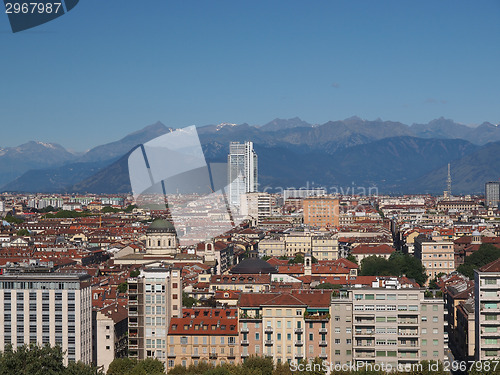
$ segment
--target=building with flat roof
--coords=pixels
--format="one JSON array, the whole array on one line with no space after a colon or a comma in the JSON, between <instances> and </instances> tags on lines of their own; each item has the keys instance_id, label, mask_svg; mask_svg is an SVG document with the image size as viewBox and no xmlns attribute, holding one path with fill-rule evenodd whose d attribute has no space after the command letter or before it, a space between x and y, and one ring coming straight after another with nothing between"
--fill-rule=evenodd
<instances>
[{"instance_id":1,"label":"building with flat roof","mask_svg":"<svg viewBox=\"0 0 500 375\"><path fill-rule=\"evenodd\" d=\"M92 363L92 308L90 276L86 273L57 273L48 268L27 266L6 268L0 276L0 308L3 312L0 316L0 348L11 343L14 347L26 344L41 344L60 345L65 353L64 363L75 362Z\"/></svg>"},{"instance_id":2,"label":"building with flat roof","mask_svg":"<svg viewBox=\"0 0 500 375\"><path fill-rule=\"evenodd\" d=\"M138 277L128 279L129 290L128 294L129 304L128 308L129 320L128 328L129 342L129 357L138 359L155 358L164 362L167 360L166 347L169 324L172 317L180 317L182 313L182 290L181 269L171 268L159 264L142 269Z\"/></svg>"},{"instance_id":3,"label":"building with flat roof","mask_svg":"<svg viewBox=\"0 0 500 375\"><path fill-rule=\"evenodd\" d=\"M382 364L396 368L404 368L409 365L418 363L423 360L444 360L444 305L442 299L432 299L424 298L424 288L403 288L396 278L380 278L369 288L349 288L334 294L331 303L331 320L329 328L332 339L330 343L331 351L331 364L344 364L362 362L366 364Z\"/></svg>"},{"instance_id":4,"label":"building with flat roof","mask_svg":"<svg viewBox=\"0 0 500 375\"><path fill-rule=\"evenodd\" d=\"M498 259L474 271L475 279L475 343L476 347L475 354L475 360L492 360L499 357L500 351L500 259Z\"/></svg>"},{"instance_id":5,"label":"building with flat roof","mask_svg":"<svg viewBox=\"0 0 500 375\"><path fill-rule=\"evenodd\" d=\"M500 201L500 181L497 181L493 182L487 182L485 185L485 206L488 207L498 208Z\"/></svg>"},{"instance_id":6,"label":"building with flat roof","mask_svg":"<svg viewBox=\"0 0 500 375\"><path fill-rule=\"evenodd\" d=\"M339 222L340 200L335 198L327 197L316 197L314 198L305 198L303 201L303 210L304 224L314 227L331 227L329 226L339 227Z\"/></svg>"}]
</instances>

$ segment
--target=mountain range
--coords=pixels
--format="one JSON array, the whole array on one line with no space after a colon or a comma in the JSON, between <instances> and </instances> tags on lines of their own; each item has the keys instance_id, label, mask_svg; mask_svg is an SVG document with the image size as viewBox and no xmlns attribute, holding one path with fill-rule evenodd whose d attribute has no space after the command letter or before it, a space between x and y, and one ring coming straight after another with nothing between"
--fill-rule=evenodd
<instances>
[{"instance_id":1,"label":"mountain range","mask_svg":"<svg viewBox=\"0 0 500 375\"><path fill-rule=\"evenodd\" d=\"M445 187L447 164L451 163L454 193L475 193L484 191L484 182L498 179L500 175L500 126L486 122L473 128L441 117L426 124L413 124L409 126L399 122L377 120L369 121L352 117L341 121L330 121L323 124L311 124L298 118L274 120L262 126L226 123L199 127L198 132L207 161L220 162L226 161L230 141L253 141L259 160L259 180L261 189L312 186L325 186L333 189L353 187L363 188L376 187L380 193L442 193ZM29 142L18 147L0 149L0 191L37 192L125 193L130 191L127 157L134 147L175 129L157 122L114 142L98 146L81 155L75 155L55 143Z\"/></svg>"}]
</instances>

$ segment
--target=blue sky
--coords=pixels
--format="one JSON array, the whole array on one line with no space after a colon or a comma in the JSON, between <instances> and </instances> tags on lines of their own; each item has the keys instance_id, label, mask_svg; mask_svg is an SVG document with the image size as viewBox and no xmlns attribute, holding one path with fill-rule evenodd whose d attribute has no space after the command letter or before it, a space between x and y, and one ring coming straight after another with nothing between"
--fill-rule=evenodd
<instances>
[{"instance_id":1,"label":"blue sky","mask_svg":"<svg viewBox=\"0 0 500 375\"><path fill-rule=\"evenodd\" d=\"M0 146L14 146L32 139L55 142L79 151L114 140L159 120L169 126L179 127L225 122L263 124L275 118L299 117L311 123L323 123L356 115L366 119L379 118L407 123L424 123L441 116L463 123L500 122L500 1L313 1L245 1L83 0L71 12L50 23L12 35L6 14L0 14L0 40L2 81L0 85Z\"/></svg>"}]
</instances>

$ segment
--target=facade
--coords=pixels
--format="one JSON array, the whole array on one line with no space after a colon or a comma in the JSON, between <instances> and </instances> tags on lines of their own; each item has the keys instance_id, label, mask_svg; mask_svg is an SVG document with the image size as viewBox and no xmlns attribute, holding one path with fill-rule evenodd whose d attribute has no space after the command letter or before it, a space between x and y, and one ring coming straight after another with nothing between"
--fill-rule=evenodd
<instances>
[{"instance_id":1,"label":"facade","mask_svg":"<svg viewBox=\"0 0 500 375\"><path fill-rule=\"evenodd\" d=\"M414 242L414 256L420 260L425 268L426 272L429 277L427 283L439 274L441 273L448 274L455 270L454 243L450 240L444 240L442 237L436 236L429 238L424 235L419 235Z\"/></svg>"},{"instance_id":2,"label":"facade","mask_svg":"<svg viewBox=\"0 0 500 375\"><path fill-rule=\"evenodd\" d=\"M233 308L222 309L216 308L196 308L192 309L184 309L182 317L171 319L168 336L168 355L167 370L181 364L185 367L203 362L210 363L214 365L235 364L240 363L238 322L237 309Z\"/></svg>"},{"instance_id":3,"label":"facade","mask_svg":"<svg viewBox=\"0 0 500 375\"><path fill-rule=\"evenodd\" d=\"M332 226L339 227L339 199L324 197L319 198L307 198L303 200L303 210L304 224L315 227L327 227Z\"/></svg>"},{"instance_id":4,"label":"facade","mask_svg":"<svg viewBox=\"0 0 500 375\"><path fill-rule=\"evenodd\" d=\"M166 351L168 328L172 317L180 317L182 313L182 289L181 270L174 268L166 268L162 266L144 268L138 278L129 278L128 306L129 320L129 357L139 359L156 358L164 362L167 360Z\"/></svg>"},{"instance_id":5,"label":"facade","mask_svg":"<svg viewBox=\"0 0 500 375\"><path fill-rule=\"evenodd\" d=\"M488 207L498 208L500 201L500 182L498 181L496 182L489 182L485 184L485 206Z\"/></svg>"},{"instance_id":6,"label":"facade","mask_svg":"<svg viewBox=\"0 0 500 375\"><path fill-rule=\"evenodd\" d=\"M425 360L444 360L444 312L443 301L439 299L424 299L424 289L416 288L400 288L397 279L391 278L384 280L379 280L370 288L352 288L341 291L332 298L331 313L332 317L329 329L333 332L331 344L331 363L336 364L344 364L362 362L390 366L394 369L401 368Z\"/></svg>"},{"instance_id":7,"label":"facade","mask_svg":"<svg viewBox=\"0 0 500 375\"><path fill-rule=\"evenodd\" d=\"M303 359L320 357L326 360L329 356L329 346L331 334L328 328L330 319L330 292L318 290L312 291L299 290L289 293L246 293L241 295L239 303L239 327L241 335L241 356L243 361L251 355L258 355L271 356L275 362L296 361Z\"/></svg>"},{"instance_id":8,"label":"facade","mask_svg":"<svg viewBox=\"0 0 500 375\"><path fill-rule=\"evenodd\" d=\"M115 358L119 358L127 356L128 340L128 313L127 309L118 304L114 304L93 312L93 362L97 367L102 368L105 373L107 372L109 365Z\"/></svg>"},{"instance_id":9,"label":"facade","mask_svg":"<svg viewBox=\"0 0 500 375\"><path fill-rule=\"evenodd\" d=\"M60 345L65 353L64 363L81 361L88 364L92 362L92 309L90 276L85 273L54 273L47 269L28 267L11 269L6 268L0 278L0 308L3 312L0 316L0 348L10 343L15 347L20 345L33 343L40 344Z\"/></svg>"},{"instance_id":10,"label":"facade","mask_svg":"<svg viewBox=\"0 0 500 375\"><path fill-rule=\"evenodd\" d=\"M476 347L475 354L475 360L491 360L499 357L500 353L500 259L498 259L474 271L475 277L475 343Z\"/></svg>"},{"instance_id":11,"label":"facade","mask_svg":"<svg viewBox=\"0 0 500 375\"><path fill-rule=\"evenodd\" d=\"M283 193L283 198L285 201L291 198L295 199L299 198L300 199L312 197L325 196L327 192L326 193L326 189L320 188L316 188L314 189L285 189Z\"/></svg>"},{"instance_id":12,"label":"facade","mask_svg":"<svg viewBox=\"0 0 500 375\"><path fill-rule=\"evenodd\" d=\"M457 308L457 326L455 338L456 342L455 350L456 349L455 359L462 361L473 361L475 352L475 310L474 301L471 297L471 299L460 303Z\"/></svg>"},{"instance_id":13,"label":"facade","mask_svg":"<svg viewBox=\"0 0 500 375\"><path fill-rule=\"evenodd\" d=\"M242 194L256 192L258 191L258 162L257 155L253 148L253 142L247 142L243 143L235 142L231 142L228 157L228 175L229 197L229 203L234 206L240 206L240 197Z\"/></svg>"},{"instance_id":14,"label":"facade","mask_svg":"<svg viewBox=\"0 0 500 375\"><path fill-rule=\"evenodd\" d=\"M256 222L258 224L264 220L272 215L272 196L268 193L264 193L255 192L251 193L247 193L240 195L241 202L240 207L240 214L244 217L249 216L253 218Z\"/></svg>"}]
</instances>

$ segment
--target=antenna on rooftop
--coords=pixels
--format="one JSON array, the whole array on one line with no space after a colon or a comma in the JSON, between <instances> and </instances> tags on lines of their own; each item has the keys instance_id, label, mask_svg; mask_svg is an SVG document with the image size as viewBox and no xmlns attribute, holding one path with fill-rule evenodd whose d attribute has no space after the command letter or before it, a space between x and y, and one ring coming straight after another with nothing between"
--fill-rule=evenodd
<instances>
[{"instance_id":1,"label":"antenna on rooftop","mask_svg":"<svg viewBox=\"0 0 500 375\"><path fill-rule=\"evenodd\" d=\"M444 191L444 198L446 199L450 199L451 197L452 181L451 176L451 172L450 163L448 163L448 167L447 182L447 190Z\"/></svg>"}]
</instances>

